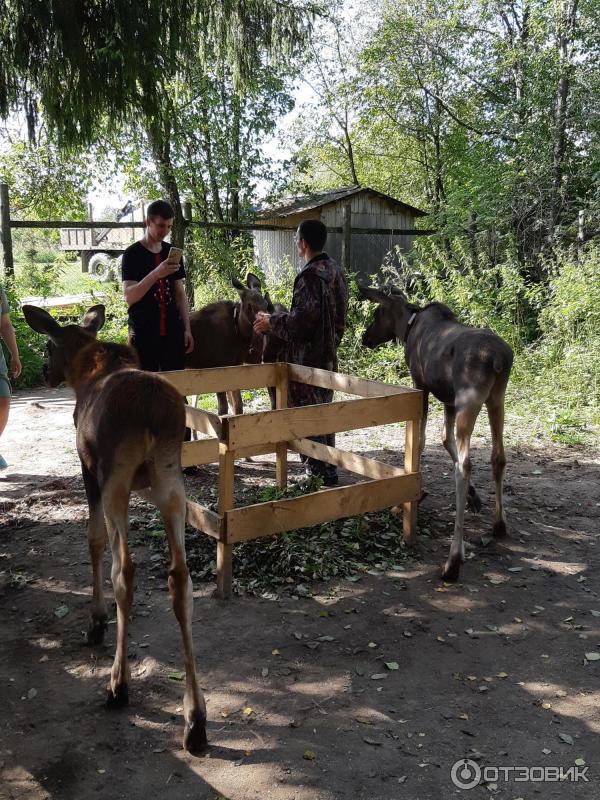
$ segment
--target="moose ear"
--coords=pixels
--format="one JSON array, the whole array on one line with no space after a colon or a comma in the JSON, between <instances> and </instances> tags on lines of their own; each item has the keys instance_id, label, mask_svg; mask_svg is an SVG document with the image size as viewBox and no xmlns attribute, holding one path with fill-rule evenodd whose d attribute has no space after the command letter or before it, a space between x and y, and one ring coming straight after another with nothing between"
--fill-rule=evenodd
<instances>
[{"instance_id":1,"label":"moose ear","mask_svg":"<svg viewBox=\"0 0 600 800\"><path fill-rule=\"evenodd\" d=\"M240 282L237 278L233 277L231 282L233 287L237 289L239 293L246 290L246 286Z\"/></svg>"},{"instance_id":2,"label":"moose ear","mask_svg":"<svg viewBox=\"0 0 600 800\"><path fill-rule=\"evenodd\" d=\"M271 300L270 296L268 292L265 292L263 296L265 301L267 305L267 312L269 313L273 313L274 311L274 306Z\"/></svg>"},{"instance_id":3,"label":"moose ear","mask_svg":"<svg viewBox=\"0 0 600 800\"><path fill-rule=\"evenodd\" d=\"M23 305L22 309L26 322L33 330L46 336L55 341L57 341L60 337L62 329L58 322L44 309L31 305Z\"/></svg>"},{"instance_id":4,"label":"moose ear","mask_svg":"<svg viewBox=\"0 0 600 800\"><path fill-rule=\"evenodd\" d=\"M98 304L91 307L85 314L82 321L82 327L89 331L95 335L102 327L105 321L105 306L101 304Z\"/></svg>"},{"instance_id":5,"label":"moose ear","mask_svg":"<svg viewBox=\"0 0 600 800\"><path fill-rule=\"evenodd\" d=\"M358 295L359 299L368 300L381 304L389 302L389 294L380 289L369 287L358 286Z\"/></svg>"},{"instance_id":6,"label":"moose ear","mask_svg":"<svg viewBox=\"0 0 600 800\"><path fill-rule=\"evenodd\" d=\"M259 278L253 273L249 272L247 275L246 281L248 288L260 291L261 289L261 282Z\"/></svg>"}]
</instances>

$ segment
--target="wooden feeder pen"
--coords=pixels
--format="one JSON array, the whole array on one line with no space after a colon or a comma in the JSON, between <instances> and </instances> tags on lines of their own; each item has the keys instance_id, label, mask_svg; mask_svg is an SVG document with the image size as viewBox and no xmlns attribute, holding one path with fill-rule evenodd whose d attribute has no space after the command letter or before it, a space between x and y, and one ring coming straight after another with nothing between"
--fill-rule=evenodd
<instances>
[{"instance_id":1,"label":"wooden feeder pen","mask_svg":"<svg viewBox=\"0 0 600 800\"><path fill-rule=\"evenodd\" d=\"M415 539L418 502L420 495L420 431L422 416L422 393L416 390L363 379L335 372L284 363L175 371L162 374L183 396L275 386L277 409L225 417L186 406L186 425L210 437L182 444L182 466L200 465L219 462L219 491L218 514L191 500L187 504L187 523L217 540L217 597L231 597L232 575L232 552L234 543L379 510L403 504L403 539L409 544ZM352 485L321 490L296 497L234 508L234 461L246 457L276 453L276 485L282 489L287 483L287 450L316 458L368 478ZM353 430L397 422L406 422L404 469L312 441L305 437ZM358 397L329 403L292 408L287 407L288 381L296 381Z\"/></svg>"}]
</instances>

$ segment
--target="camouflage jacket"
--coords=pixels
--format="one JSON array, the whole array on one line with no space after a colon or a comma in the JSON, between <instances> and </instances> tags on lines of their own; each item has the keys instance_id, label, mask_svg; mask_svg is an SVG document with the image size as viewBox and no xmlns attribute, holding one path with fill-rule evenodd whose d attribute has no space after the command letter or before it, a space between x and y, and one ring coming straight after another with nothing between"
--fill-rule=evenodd
<instances>
[{"instance_id":1,"label":"camouflage jacket","mask_svg":"<svg viewBox=\"0 0 600 800\"><path fill-rule=\"evenodd\" d=\"M337 370L337 351L345 329L348 303L348 293L347 280L341 267L324 253L309 261L295 279L291 309L289 313L282 312L273 314L270 321L272 332L287 343L287 360L292 363L331 370Z\"/></svg>"}]
</instances>

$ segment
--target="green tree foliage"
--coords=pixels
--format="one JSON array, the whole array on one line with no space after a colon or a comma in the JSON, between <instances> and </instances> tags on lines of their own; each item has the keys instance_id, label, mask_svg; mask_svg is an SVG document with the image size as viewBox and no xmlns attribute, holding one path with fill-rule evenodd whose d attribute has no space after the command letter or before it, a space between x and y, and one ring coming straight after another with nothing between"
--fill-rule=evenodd
<instances>
[{"instance_id":1,"label":"green tree foliage","mask_svg":"<svg viewBox=\"0 0 600 800\"><path fill-rule=\"evenodd\" d=\"M90 0L86 2L67 0L38 0L34 3L5 0L0 27L0 116L6 117L15 105L24 109L33 133L39 108L63 145L92 143L105 115L117 124L141 117L152 119L160 103L165 81L184 75L200 56L204 64L223 59L230 65L235 85L250 84L265 52L275 61L285 57L304 41L314 9L310 4L283 0L149 0L140 3L127 0Z\"/></svg>"},{"instance_id":2,"label":"green tree foliage","mask_svg":"<svg viewBox=\"0 0 600 800\"><path fill-rule=\"evenodd\" d=\"M8 184L10 192L11 214L14 218L43 219L85 219L86 211L84 199L92 185L93 173L91 166L91 158L84 154L65 154L44 137L37 145L16 141L0 153L0 182Z\"/></svg>"},{"instance_id":3,"label":"green tree foliage","mask_svg":"<svg viewBox=\"0 0 600 800\"><path fill-rule=\"evenodd\" d=\"M533 281L545 280L544 266L554 247L575 241L579 209L586 211L589 235L598 229L600 137L599 91L600 8L594 0L522 0L500 4L486 0L429 0L417 5L404 0L385 0L380 22L360 51L361 65L352 78L353 116L349 132L353 145L354 167L360 181L432 211L448 256L452 256L454 236L463 239L475 266L481 262L500 263L508 248L516 254L524 274ZM322 124L318 134L303 143L299 156L306 175L326 174L331 186L347 159L331 130ZM339 74L330 90L340 104L348 97L348 80Z\"/></svg>"}]
</instances>

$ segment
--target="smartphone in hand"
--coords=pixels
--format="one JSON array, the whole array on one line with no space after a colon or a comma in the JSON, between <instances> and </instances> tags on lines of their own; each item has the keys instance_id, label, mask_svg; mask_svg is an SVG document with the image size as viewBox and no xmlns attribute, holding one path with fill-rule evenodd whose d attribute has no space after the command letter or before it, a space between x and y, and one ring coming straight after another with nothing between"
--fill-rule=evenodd
<instances>
[{"instance_id":1,"label":"smartphone in hand","mask_svg":"<svg viewBox=\"0 0 600 800\"><path fill-rule=\"evenodd\" d=\"M179 248L175 247L171 247L167 259L168 261L175 264L179 264L182 258L183 250Z\"/></svg>"}]
</instances>

